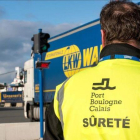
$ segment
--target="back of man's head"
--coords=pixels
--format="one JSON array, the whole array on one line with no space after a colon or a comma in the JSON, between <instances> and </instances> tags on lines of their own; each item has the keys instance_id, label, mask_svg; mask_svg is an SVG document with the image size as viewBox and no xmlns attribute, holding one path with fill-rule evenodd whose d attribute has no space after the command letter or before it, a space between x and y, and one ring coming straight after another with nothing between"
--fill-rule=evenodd
<instances>
[{"instance_id":1,"label":"back of man's head","mask_svg":"<svg viewBox=\"0 0 140 140\"><path fill-rule=\"evenodd\" d=\"M101 28L105 34L105 45L112 44L110 43L117 42L122 42L126 43L132 40L138 42L140 42L140 7L137 5L131 2L115 1L114 1L104 6L100 14L100 18Z\"/></svg>"}]
</instances>

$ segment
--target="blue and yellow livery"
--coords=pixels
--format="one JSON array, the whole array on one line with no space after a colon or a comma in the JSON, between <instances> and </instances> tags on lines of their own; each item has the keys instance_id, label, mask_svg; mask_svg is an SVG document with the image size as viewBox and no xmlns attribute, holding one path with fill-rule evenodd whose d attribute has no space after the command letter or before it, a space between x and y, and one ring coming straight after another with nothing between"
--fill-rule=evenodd
<instances>
[{"instance_id":1,"label":"blue and yellow livery","mask_svg":"<svg viewBox=\"0 0 140 140\"><path fill-rule=\"evenodd\" d=\"M30 109L39 107L39 70L35 68L35 64L37 60L48 61L50 61L50 65L49 69L44 69L42 73L43 83L43 91L44 103L44 107L52 101L54 96L55 90L56 85L58 85L68 78L80 71L84 69L95 65L98 63L100 52L102 49L101 38L100 27L100 23L99 19L94 21L93 21L56 36L53 37L49 39L49 41L50 47L47 53L43 53L41 57L40 54L34 54L34 56L30 60L25 63L25 84L24 96L25 108L24 106L25 112L25 117L31 118L29 114L33 114L32 117L37 113ZM32 113L29 112L31 111Z\"/></svg>"}]
</instances>

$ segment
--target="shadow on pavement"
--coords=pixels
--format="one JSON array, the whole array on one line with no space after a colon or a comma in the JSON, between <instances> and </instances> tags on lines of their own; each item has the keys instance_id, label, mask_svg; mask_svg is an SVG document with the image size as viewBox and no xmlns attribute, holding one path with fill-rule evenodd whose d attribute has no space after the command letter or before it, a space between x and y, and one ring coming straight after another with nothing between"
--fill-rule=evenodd
<instances>
[{"instance_id":1,"label":"shadow on pavement","mask_svg":"<svg viewBox=\"0 0 140 140\"><path fill-rule=\"evenodd\" d=\"M0 111L8 111L19 110L23 110L23 107L0 107Z\"/></svg>"}]
</instances>

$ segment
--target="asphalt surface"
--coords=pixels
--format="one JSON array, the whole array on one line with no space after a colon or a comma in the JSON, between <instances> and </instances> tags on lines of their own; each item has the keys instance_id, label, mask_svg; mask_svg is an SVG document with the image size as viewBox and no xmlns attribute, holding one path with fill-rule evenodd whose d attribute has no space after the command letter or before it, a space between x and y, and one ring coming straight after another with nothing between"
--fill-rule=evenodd
<instances>
[{"instance_id":1,"label":"asphalt surface","mask_svg":"<svg viewBox=\"0 0 140 140\"><path fill-rule=\"evenodd\" d=\"M24 112L23 107L0 107L0 123L17 123L26 122L30 122L30 120L29 119L25 119L24 114Z\"/></svg>"}]
</instances>

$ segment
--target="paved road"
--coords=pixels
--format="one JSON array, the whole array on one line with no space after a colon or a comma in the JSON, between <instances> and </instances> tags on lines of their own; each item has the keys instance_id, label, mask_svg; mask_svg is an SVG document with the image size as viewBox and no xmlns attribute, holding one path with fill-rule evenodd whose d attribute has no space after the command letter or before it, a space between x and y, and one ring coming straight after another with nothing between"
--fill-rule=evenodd
<instances>
[{"instance_id":1,"label":"paved road","mask_svg":"<svg viewBox=\"0 0 140 140\"><path fill-rule=\"evenodd\" d=\"M5 107L7 108L3 107L0 107L0 123L13 123L24 122L28 122L31 120L27 119L24 118L24 114L23 107L18 108L16 107Z\"/></svg>"}]
</instances>

